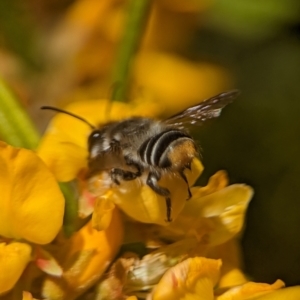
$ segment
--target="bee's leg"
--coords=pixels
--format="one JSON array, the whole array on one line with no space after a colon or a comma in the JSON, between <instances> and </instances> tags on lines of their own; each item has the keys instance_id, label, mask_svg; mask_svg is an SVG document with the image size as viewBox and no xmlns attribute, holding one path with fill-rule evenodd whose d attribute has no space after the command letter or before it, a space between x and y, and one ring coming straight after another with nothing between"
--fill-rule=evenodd
<instances>
[{"instance_id":1,"label":"bee's leg","mask_svg":"<svg viewBox=\"0 0 300 300\"><path fill-rule=\"evenodd\" d=\"M171 222L172 220L171 215L172 209L172 205L170 197L170 192L168 189L161 187L158 185L158 181L160 178L160 174L156 172L150 172L147 179L147 185L151 187L153 191L160 195L165 197L167 212L167 222Z\"/></svg>"},{"instance_id":2,"label":"bee's leg","mask_svg":"<svg viewBox=\"0 0 300 300\"><path fill-rule=\"evenodd\" d=\"M127 165L130 166L134 166L137 170L137 172L135 173L137 177L140 177L141 176L143 171L144 171L143 168L144 167L140 164L139 164L131 159L127 156L124 157Z\"/></svg>"},{"instance_id":3,"label":"bee's leg","mask_svg":"<svg viewBox=\"0 0 300 300\"><path fill-rule=\"evenodd\" d=\"M185 170L183 170L179 171L179 173L180 175L186 183L188 188L188 196L187 200L188 200L192 197L192 193L191 193L188 181L183 171Z\"/></svg>"},{"instance_id":4,"label":"bee's leg","mask_svg":"<svg viewBox=\"0 0 300 300\"><path fill-rule=\"evenodd\" d=\"M135 179L140 176L139 174L129 171L116 168L113 168L110 173L112 181L117 184L119 185L120 183L119 179L126 181L134 180Z\"/></svg>"}]
</instances>

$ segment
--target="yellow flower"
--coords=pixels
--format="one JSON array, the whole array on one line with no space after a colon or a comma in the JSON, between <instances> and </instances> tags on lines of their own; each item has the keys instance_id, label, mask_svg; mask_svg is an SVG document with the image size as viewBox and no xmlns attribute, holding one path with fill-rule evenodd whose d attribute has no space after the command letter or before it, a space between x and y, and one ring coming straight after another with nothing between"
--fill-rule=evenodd
<instances>
[{"instance_id":1,"label":"yellow flower","mask_svg":"<svg viewBox=\"0 0 300 300\"><path fill-rule=\"evenodd\" d=\"M29 242L43 245L51 242L55 237L62 226L64 209L64 198L53 175L47 168L40 158L32 151L24 149L15 148L0 141L0 188L1 192L0 213L0 236L7 239L21 239ZM29 244L12 242L8 244L0 243L0 267L1 271L0 280L0 294L13 288L19 278L30 261L33 260L32 251L36 257L35 252Z\"/></svg>"},{"instance_id":2,"label":"yellow flower","mask_svg":"<svg viewBox=\"0 0 300 300\"><path fill-rule=\"evenodd\" d=\"M272 284L261 283L249 282L243 285L234 287L230 289L223 294L217 297L216 300L246 300L255 299L260 300L265 299L263 295L269 294L270 299L287 299L291 300L291 298L278 298L275 291L284 287L284 283L280 280L278 280ZM284 289L282 294L288 295L289 291L286 289ZM298 291L298 298L300 295L300 288Z\"/></svg>"},{"instance_id":3,"label":"yellow flower","mask_svg":"<svg viewBox=\"0 0 300 300\"><path fill-rule=\"evenodd\" d=\"M176 241L191 236L195 236L199 239L203 239L207 246L211 247L222 244L231 239L240 231L243 225L246 210L253 194L252 188L243 184L235 184L226 187L227 181L227 177L225 171L218 171L211 179L206 187L194 187L191 189L192 193L192 197L185 205L183 209L176 219L168 227L162 228L158 228L159 237L171 241Z\"/></svg>"},{"instance_id":4,"label":"yellow flower","mask_svg":"<svg viewBox=\"0 0 300 300\"><path fill-rule=\"evenodd\" d=\"M40 158L35 155L32 151L24 149L15 148L0 141L0 183L1 197L0 208L0 235L7 238L16 239L24 239L31 242L39 244L46 244L52 241L62 226L64 209L64 198L53 175L47 168Z\"/></svg>"},{"instance_id":5,"label":"yellow flower","mask_svg":"<svg viewBox=\"0 0 300 300\"><path fill-rule=\"evenodd\" d=\"M188 107L196 104L204 100L228 89L232 86L231 79L227 71L223 68L215 64L204 62L193 62L175 55L159 52L148 52L141 52L137 57L135 63L134 73L136 85L143 88L144 93L147 97L142 99L146 106L149 98L150 102L157 101L168 115L176 113Z\"/></svg>"},{"instance_id":6,"label":"yellow flower","mask_svg":"<svg viewBox=\"0 0 300 300\"><path fill-rule=\"evenodd\" d=\"M0 243L0 271L1 269L0 276L0 295L12 289L20 277L24 270L27 265L31 259L31 247L24 243L13 242L9 244Z\"/></svg>"},{"instance_id":7,"label":"yellow flower","mask_svg":"<svg viewBox=\"0 0 300 300\"><path fill-rule=\"evenodd\" d=\"M242 256L240 252L240 247L238 238L234 238L224 243L211 248L209 250L206 255L210 258L218 259L222 259L222 267L221 269L220 280L217 287L221 288L226 288L239 285L246 283L248 279L242 270Z\"/></svg>"},{"instance_id":8,"label":"yellow flower","mask_svg":"<svg viewBox=\"0 0 300 300\"><path fill-rule=\"evenodd\" d=\"M161 300L190 299L213 300L213 289L218 280L221 264L221 260L213 260L200 257L193 258L190 258L178 264L166 272L152 293L152 300Z\"/></svg>"},{"instance_id":9,"label":"yellow flower","mask_svg":"<svg viewBox=\"0 0 300 300\"><path fill-rule=\"evenodd\" d=\"M132 291L136 291L141 288L140 284L131 279L139 276L144 284L144 289L156 283L165 270L169 268L184 258L196 256L219 259L223 259L223 266L218 275L220 279L218 286L227 288L232 286L244 284L248 280L241 270L240 259L237 244L234 238L240 231L243 225L246 209L253 193L252 189L248 186L239 184L235 185L227 186L228 182L227 176L224 171L220 171L211 177L206 187L192 187L193 196L185 205L181 212L173 222L168 226L150 225L143 224L138 226L134 222L132 227L127 227L130 231L129 239L134 242L142 241L151 247L160 247L159 249L144 257L138 265L136 262L132 268L124 286L124 293L128 290ZM172 242L171 244L161 247L165 241ZM127 226L132 226L129 220ZM147 275L154 273L152 276Z\"/></svg>"},{"instance_id":10,"label":"yellow flower","mask_svg":"<svg viewBox=\"0 0 300 300\"><path fill-rule=\"evenodd\" d=\"M169 300L243 300L286 300L284 299L295 300L300 298L300 286L282 289L285 285L281 280L277 280L274 284L257 283L253 282L248 282L242 285L233 287L226 291L216 288L220 274L221 260L216 260L199 257L190 258L178 264L167 271L152 292L149 299L154 300Z\"/></svg>"},{"instance_id":11,"label":"yellow flower","mask_svg":"<svg viewBox=\"0 0 300 300\"><path fill-rule=\"evenodd\" d=\"M69 300L77 297L83 293L95 283L111 263L116 255L123 240L123 226L119 212L115 209L112 215L112 220L106 230L101 231L93 230L91 220L68 240L65 240L60 244L53 251L64 271L60 278L56 278L48 275L43 284L42 291L43 298L52 299L65 299Z\"/></svg>"},{"instance_id":12,"label":"yellow flower","mask_svg":"<svg viewBox=\"0 0 300 300\"><path fill-rule=\"evenodd\" d=\"M166 208L165 199L154 192L149 186L145 184L145 178L139 178L133 181L127 182L121 182L119 186L109 187L106 188L105 180L103 180L103 174L92 178L92 183L90 187L97 196L85 191L81 198L79 214L86 217L95 208L93 216L93 227L99 230L105 229L109 223L111 218L111 214L116 204L128 215L134 219L146 223L151 223L160 224L165 226L170 224L166 221ZM188 196L186 184L176 175L171 174L162 176L161 183L169 188L172 196L172 218L176 218L185 204ZM199 160L194 160L191 171L187 171L186 175L190 184L193 184L203 168Z\"/></svg>"},{"instance_id":13,"label":"yellow flower","mask_svg":"<svg viewBox=\"0 0 300 300\"><path fill-rule=\"evenodd\" d=\"M165 198L154 192L145 182L145 178L141 177L133 181L124 181L118 186L112 189L108 197L104 196L99 198L102 204L105 199L108 202L114 203L124 211L128 215L135 220L146 223L153 223L165 226L170 225L166 220L166 207ZM175 220L180 213L187 202L188 194L186 183L182 179L182 178L175 174L164 174L160 181L160 185L168 188L171 194L172 208L172 218ZM193 185L196 180L201 173L203 168L199 160L195 159L192 164L191 171L187 170L185 172L190 185ZM104 205L103 209L95 210L94 214L97 214L103 217L108 205Z\"/></svg>"}]
</instances>

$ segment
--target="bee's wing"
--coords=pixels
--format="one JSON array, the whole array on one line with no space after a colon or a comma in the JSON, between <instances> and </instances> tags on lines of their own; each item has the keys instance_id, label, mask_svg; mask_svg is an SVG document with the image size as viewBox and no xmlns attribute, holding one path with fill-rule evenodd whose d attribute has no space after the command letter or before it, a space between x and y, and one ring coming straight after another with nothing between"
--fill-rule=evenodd
<instances>
[{"instance_id":1,"label":"bee's wing","mask_svg":"<svg viewBox=\"0 0 300 300\"><path fill-rule=\"evenodd\" d=\"M218 117L220 115L221 111L225 106L233 101L239 94L239 90L233 90L231 91L225 92L208 99L177 114L172 116L164 121L165 124L171 125L175 126L180 129L183 129L189 125L189 124L194 125L200 125L207 120Z\"/></svg>"}]
</instances>

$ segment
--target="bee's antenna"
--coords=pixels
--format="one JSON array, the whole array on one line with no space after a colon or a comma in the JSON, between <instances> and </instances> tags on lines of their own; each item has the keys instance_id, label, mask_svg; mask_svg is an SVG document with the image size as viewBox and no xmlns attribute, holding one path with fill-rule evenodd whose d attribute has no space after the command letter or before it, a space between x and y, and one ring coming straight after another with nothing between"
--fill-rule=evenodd
<instances>
[{"instance_id":1,"label":"bee's antenna","mask_svg":"<svg viewBox=\"0 0 300 300\"><path fill-rule=\"evenodd\" d=\"M91 127L92 130L96 129L96 127L90 123L85 119L79 116L72 113L59 108L54 107L50 106L42 106L41 109L46 109L56 111L60 113L63 113L69 115L82 121L87 124L87 125Z\"/></svg>"}]
</instances>

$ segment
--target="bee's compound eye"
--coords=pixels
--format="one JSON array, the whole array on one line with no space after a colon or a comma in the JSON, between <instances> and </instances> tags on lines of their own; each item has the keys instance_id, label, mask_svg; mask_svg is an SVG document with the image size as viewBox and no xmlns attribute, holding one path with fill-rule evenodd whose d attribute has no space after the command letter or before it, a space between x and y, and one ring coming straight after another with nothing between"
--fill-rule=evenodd
<instances>
[{"instance_id":1,"label":"bee's compound eye","mask_svg":"<svg viewBox=\"0 0 300 300\"><path fill-rule=\"evenodd\" d=\"M91 136L92 139L96 139L100 137L101 135L102 134L98 131L94 131L91 135Z\"/></svg>"},{"instance_id":2,"label":"bee's compound eye","mask_svg":"<svg viewBox=\"0 0 300 300\"><path fill-rule=\"evenodd\" d=\"M102 132L101 134L100 130L96 130L92 132L89 137L88 142L88 143L90 147L96 142L100 140L102 136Z\"/></svg>"}]
</instances>

